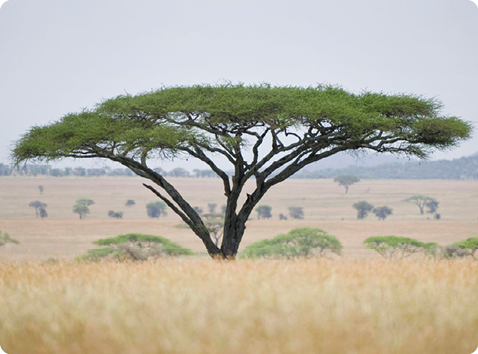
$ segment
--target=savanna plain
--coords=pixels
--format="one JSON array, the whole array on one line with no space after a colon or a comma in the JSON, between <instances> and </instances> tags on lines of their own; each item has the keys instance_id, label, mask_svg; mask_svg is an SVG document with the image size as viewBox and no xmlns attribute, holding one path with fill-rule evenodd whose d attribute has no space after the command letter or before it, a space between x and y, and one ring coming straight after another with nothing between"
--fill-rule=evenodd
<instances>
[{"instance_id":1,"label":"savanna plain","mask_svg":"<svg viewBox=\"0 0 478 354\"><path fill-rule=\"evenodd\" d=\"M169 210L167 217L147 218L145 205L157 198L142 186L141 178L42 178L0 177L0 229L22 243L0 247L0 346L8 353L353 353L472 353L478 346L478 262L471 259L433 259L417 257L400 261L385 260L363 246L363 240L371 236L397 235L445 245L478 235L478 181L408 180L364 180L350 187L349 193L331 180L289 180L273 188L260 204L272 206L272 219L259 221L255 213L248 223L242 247L264 238L270 238L298 227L320 228L337 237L344 246L342 257L331 259L212 261L205 255L200 240ZM198 252L199 256L135 262L129 261L75 262L74 258L93 248L92 241L130 232L159 235ZM225 202L219 179L176 178L170 180L192 205L207 210L209 203L216 203L219 209ZM393 215L380 222L373 214L359 221L351 204L361 200L393 209ZM414 194L426 194L438 200L441 220L436 221L428 214L421 215L417 206L403 201ZM81 197L95 200L86 219L81 220L71 211L75 201ZM287 215L289 206L303 207L304 220L279 220L279 213ZM36 200L47 203L48 217L42 220L28 204ZM124 211L123 219L108 218L108 210ZM136 200L133 207L124 206L127 199ZM38 185L45 187L41 195Z\"/></svg>"}]
</instances>

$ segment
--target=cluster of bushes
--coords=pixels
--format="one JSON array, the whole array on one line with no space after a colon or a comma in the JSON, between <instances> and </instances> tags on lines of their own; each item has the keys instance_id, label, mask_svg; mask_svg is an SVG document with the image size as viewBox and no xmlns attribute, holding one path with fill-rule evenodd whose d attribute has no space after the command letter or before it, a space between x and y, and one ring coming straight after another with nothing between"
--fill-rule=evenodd
<instances>
[{"instance_id":1,"label":"cluster of bushes","mask_svg":"<svg viewBox=\"0 0 478 354\"><path fill-rule=\"evenodd\" d=\"M267 219L272 217L271 211L272 207L268 205L259 205L255 210L258 214L258 219ZM303 209L302 207L298 207L290 206L292 207L288 207L289 213L290 218L295 219L304 219L304 214ZM279 213L279 219L282 220L287 220L288 218L287 216L281 213L280 215Z\"/></svg>"},{"instance_id":2,"label":"cluster of bushes","mask_svg":"<svg viewBox=\"0 0 478 354\"><path fill-rule=\"evenodd\" d=\"M284 258L289 259L299 257L324 256L328 254L333 253L340 255L343 247L340 241L334 236L328 234L324 231L320 229L306 228L297 228L292 230L288 233L279 235L271 239L265 239L254 243L246 247L242 253L242 258ZM470 256L477 260L478 238L470 238L466 240L458 242L446 247L440 247L437 243L433 242L425 243L408 237L388 236L375 236L366 239L363 244L368 248L374 250L383 257L389 259L403 259L415 254L420 253L430 256L444 258Z\"/></svg>"}]
</instances>

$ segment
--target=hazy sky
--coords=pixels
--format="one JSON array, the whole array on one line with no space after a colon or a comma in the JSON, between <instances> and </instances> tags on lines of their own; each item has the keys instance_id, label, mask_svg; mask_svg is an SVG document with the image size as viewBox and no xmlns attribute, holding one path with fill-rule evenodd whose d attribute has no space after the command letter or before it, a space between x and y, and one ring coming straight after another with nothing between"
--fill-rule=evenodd
<instances>
[{"instance_id":1,"label":"hazy sky","mask_svg":"<svg viewBox=\"0 0 478 354\"><path fill-rule=\"evenodd\" d=\"M107 98L127 92L133 94L162 86L199 84L229 81L250 84L266 82L276 85L297 85L306 86L324 83L338 84L351 91L357 92L364 89L389 93L412 93L439 98L445 105L444 113L459 116L468 121L478 122L478 6L470 0L334 0L298 0L294 1L272 0L183 0L169 1L147 0L9 0L0 7L0 162L9 163L9 145L30 127L54 121L69 112L74 112ZM436 154L435 158L453 158L478 152L478 136L447 154Z\"/></svg>"}]
</instances>

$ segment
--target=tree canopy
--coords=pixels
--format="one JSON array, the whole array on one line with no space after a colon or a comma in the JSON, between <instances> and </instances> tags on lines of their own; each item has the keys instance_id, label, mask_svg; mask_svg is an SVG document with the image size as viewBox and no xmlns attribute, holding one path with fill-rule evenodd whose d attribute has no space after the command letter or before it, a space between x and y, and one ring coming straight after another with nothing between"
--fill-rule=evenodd
<instances>
[{"instance_id":1,"label":"tree canopy","mask_svg":"<svg viewBox=\"0 0 478 354\"><path fill-rule=\"evenodd\" d=\"M352 175L340 175L334 178L334 182L336 182L345 187L345 193L348 193L349 186L350 186L360 181L360 178L356 176Z\"/></svg>"},{"instance_id":2,"label":"tree canopy","mask_svg":"<svg viewBox=\"0 0 478 354\"><path fill-rule=\"evenodd\" d=\"M144 184L185 221L202 241L211 256L234 258L244 233L246 220L264 195L271 187L285 180L305 166L342 151L368 149L379 153L386 152L412 155L424 158L434 149L449 149L470 136L471 125L456 117L440 115L442 104L435 99L403 94L391 95L369 92L351 93L339 87L322 85L315 87L274 87L266 84L251 86L226 84L215 86L170 87L135 95L123 95L104 101L93 108L65 115L58 122L43 126L34 126L16 142L13 151L13 159L16 165L29 160L51 161L67 157L78 158L105 158L121 163L138 175L150 180L161 189ZM171 183L148 165L148 159L182 156L201 160L222 179L227 202L223 237L221 247L215 246L202 219ZM237 205L245 182L254 177L256 187L241 206ZM215 163L214 155L222 156L233 165L234 174L232 178Z\"/></svg>"}]
</instances>

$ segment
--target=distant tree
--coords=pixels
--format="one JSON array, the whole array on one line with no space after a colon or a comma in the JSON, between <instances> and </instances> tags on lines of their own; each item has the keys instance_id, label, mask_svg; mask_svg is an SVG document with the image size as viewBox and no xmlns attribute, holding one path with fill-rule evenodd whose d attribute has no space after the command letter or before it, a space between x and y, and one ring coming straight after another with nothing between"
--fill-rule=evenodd
<instances>
[{"instance_id":1,"label":"distant tree","mask_svg":"<svg viewBox=\"0 0 478 354\"><path fill-rule=\"evenodd\" d=\"M13 239L8 235L10 234L4 233L2 234L1 230L0 233L0 246L3 246L8 243L19 244L21 243L18 240L14 239Z\"/></svg>"},{"instance_id":2,"label":"distant tree","mask_svg":"<svg viewBox=\"0 0 478 354\"><path fill-rule=\"evenodd\" d=\"M266 219L271 218L271 210L272 208L268 205L260 205L255 209L258 214L258 219Z\"/></svg>"},{"instance_id":3,"label":"distant tree","mask_svg":"<svg viewBox=\"0 0 478 354\"><path fill-rule=\"evenodd\" d=\"M35 209L37 219L39 215L39 209L42 208L46 208L47 206L47 204L39 201L32 201L34 202L30 202L29 205L30 207L34 207Z\"/></svg>"},{"instance_id":4,"label":"distant tree","mask_svg":"<svg viewBox=\"0 0 478 354\"><path fill-rule=\"evenodd\" d=\"M429 199L425 204L426 207L428 208L427 213L434 214L436 215L439 203L439 202L434 199Z\"/></svg>"},{"instance_id":5,"label":"distant tree","mask_svg":"<svg viewBox=\"0 0 478 354\"><path fill-rule=\"evenodd\" d=\"M123 212L114 212L113 210L109 210L111 211L108 211L108 216L114 218L118 219L122 219L123 215Z\"/></svg>"},{"instance_id":6,"label":"distant tree","mask_svg":"<svg viewBox=\"0 0 478 354\"><path fill-rule=\"evenodd\" d=\"M368 214L374 207L373 205L365 201L359 201L361 202L354 203L353 206L357 211L357 218L360 219L364 219Z\"/></svg>"},{"instance_id":7,"label":"distant tree","mask_svg":"<svg viewBox=\"0 0 478 354\"><path fill-rule=\"evenodd\" d=\"M336 177L335 176L334 182L336 182L345 187L345 193L348 193L349 186L350 186L360 181L360 178L356 176L350 175L340 175Z\"/></svg>"},{"instance_id":8,"label":"distant tree","mask_svg":"<svg viewBox=\"0 0 478 354\"><path fill-rule=\"evenodd\" d=\"M282 220L287 220L287 216L283 215L285 214L280 213L279 215L279 219Z\"/></svg>"},{"instance_id":9,"label":"distant tree","mask_svg":"<svg viewBox=\"0 0 478 354\"><path fill-rule=\"evenodd\" d=\"M158 218L161 216L166 216L167 214L166 209L166 205L164 202L158 201L156 202L151 202L146 205L147 213L148 216L152 218Z\"/></svg>"},{"instance_id":10,"label":"distant tree","mask_svg":"<svg viewBox=\"0 0 478 354\"><path fill-rule=\"evenodd\" d=\"M304 219L304 215L303 208L301 207L288 207L290 217L293 219Z\"/></svg>"},{"instance_id":11,"label":"distant tree","mask_svg":"<svg viewBox=\"0 0 478 354\"><path fill-rule=\"evenodd\" d=\"M441 219L441 214L437 213L434 215L434 219L438 221L439 220Z\"/></svg>"},{"instance_id":12,"label":"distant tree","mask_svg":"<svg viewBox=\"0 0 478 354\"><path fill-rule=\"evenodd\" d=\"M79 216L80 220L86 217L87 216L85 215L90 213L90 209L86 205L76 203L73 207L73 213L77 213Z\"/></svg>"},{"instance_id":13,"label":"distant tree","mask_svg":"<svg viewBox=\"0 0 478 354\"><path fill-rule=\"evenodd\" d=\"M215 212L215 208L216 210L217 204L215 203L208 203L208 205L209 213L214 214Z\"/></svg>"},{"instance_id":14,"label":"distant tree","mask_svg":"<svg viewBox=\"0 0 478 354\"><path fill-rule=\"evenodd\" d=\"M191 250L183 247L163 237L150 235L132 233L130 234L122 235L115 237L99 240L92 243L96 245L105 247L105 248L89 250L80 260L97 260L108 256L119 259L128 258L134 260L146 260L153 257L191 255L195 254Z\"/></svg>"},{"instance_id":15,"label":"distant tree","mask_svg":"<svg viewBox=\"0 0 478 354\"><path fill-rule=\"evenodd\" d=\"M335 236L329 235L324 231L320 229L306 228L297 228L292 230L288 233L279 235L271 239L265 239L254 243L246 247L241 257L255 258L259 257L270 258L290 258L316 256L325 256L327 250L337 254L341 253L342 246L340 242Z\"/></svg>"},{"instance_id":16,"label":"distant tree","mask_svg":"<svg viewBox=\"0 0 478 354\"><path fill-rule=\"evenodd\" d=\"M368 248L373 249L385 258L392 259L402 259L419 252L422 252L430 254L434 254L438 248L437 244L432 242L430 243L424 243L414 239L405 237L389 236L376 236L365 239L364 243Z\"/></svg>"},{"instance_id":17,"label":"distant tree","mask_svg":"<svg viewBox=\"0 0 478 354\"><path fill-rule=\"evenodd\" d=\"M196 213L200 215L201 214L203 213L203 209L197 206L196 206L194 207L193 208L193 209Z\"/></svg>"},{"instance_id":18,"label":"distant tree","mask_svg":"<svg viewBox=\"0 0 478 354\"><path fill-rule=\"evenodd\" d=\"M128 207L130 207L136 204L134 200L127 200L125 205Z\"/></svg>"},{"instance_id":19,"label":"distant tree","mask_svg":"<svg viewBox=\"0 0 478 354\"><path fill-rule=\"evenodd\" d=\"M425 195L414 195L404 200L407 202L411 202L417 205L419 208L421 214L424 214L424 209L427 204L428 203L432 203L431 205L436 202L436 207L438 206L438 202L433 198Z\"/></svg>"},{"instance_id":20,"label":"distant tree","mask_svg":"<svg viewBox=\"0 0 478 354\"><path fill-rule=\"evenodd\" d=\"M75 202L78 204L87 206L87 207L95 204L95 202L93 200L89 199L79 199Z\"/></svg>"},{"instance_id":21,"label":"distant tree","mask_svg":"<svg viewBox=\"0 0 478 354\"><path fill-rule=\"evenodd\" d=\"M38 186L40 193L41 194L42 194L44 190L44 187L41 185Z\"/></svg>"},{"instance_id":22,"label":"distant tree","mask_svg":"<svg viewBox=\"0 0 478 354\"><path fill-rule=\"evenodd\" d=\"M228 206L225 205L221 206L221 210L222 214L225 214L227 209L227 207Z\"/></svg>"},{"instance_id":23,"label":"distant tree","mask_svg":"<svg viewBox=\"0 0 478 354\"><path fill-rule=\"evenodd\" d=\"M380 219L378 220L384 220L390 215L392 215L393 211L394 210L386 206L381 206L383 207L377 207L372 210L375 215Z\"/></svg>"},{"instance_id":24,"label":"distant tree","mask_svg":"<svg viewBox=\"0 0 478 354\"><path fill-rule=\"evenodd\" d=\"M48 214L45 208L40 208L39 210L39 214L42 219L46 218L47 216L48 218Z\"/></svg>"}]
</instances>

